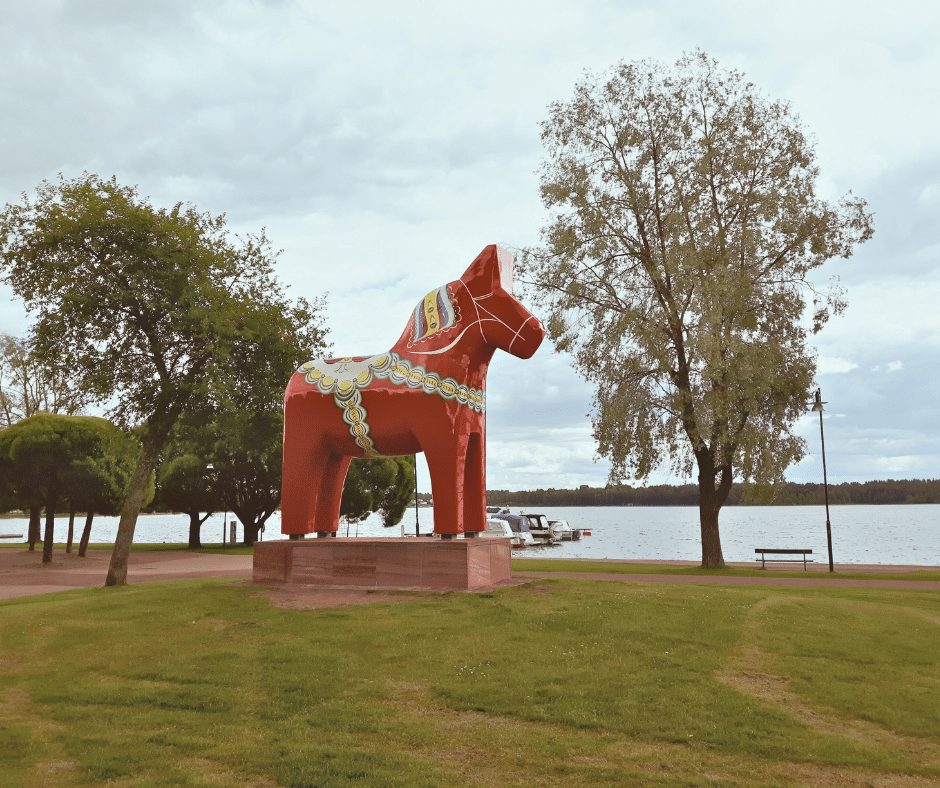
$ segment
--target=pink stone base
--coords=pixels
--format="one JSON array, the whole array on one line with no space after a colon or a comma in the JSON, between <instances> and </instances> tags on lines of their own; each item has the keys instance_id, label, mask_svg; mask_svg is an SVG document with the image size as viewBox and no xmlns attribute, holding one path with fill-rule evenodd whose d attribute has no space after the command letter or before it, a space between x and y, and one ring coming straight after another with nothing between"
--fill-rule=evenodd
<instances>
[{"instance_id":1,"label":"pink stone base","mask_svg":"<svg viewBox=\"0 0 940 788\"><path fill-rule=\"evenodd\" d=\"M388 589L458 590L480 591L492 589L511 582L510 554L511 547L509 538L482 538L443 540L432 538L334 538L256 542L254 551L253 578L255 583L276 584L295 584L323 587L342 587Z\"/></svg>"}]
</instances>

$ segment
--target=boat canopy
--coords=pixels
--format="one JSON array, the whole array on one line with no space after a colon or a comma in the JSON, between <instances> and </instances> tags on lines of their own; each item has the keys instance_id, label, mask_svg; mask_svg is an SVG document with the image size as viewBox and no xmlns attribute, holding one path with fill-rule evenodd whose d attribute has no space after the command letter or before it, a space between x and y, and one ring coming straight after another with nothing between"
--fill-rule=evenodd
<instances>
[{"instance_id":1,"label":"boat canopy","mask_svg":"<svg viewBox=\"0 0 940 788\"><path fill-rule=\"evenodd\" d=\"M508 522L512 531L517 533L530 532L528 520L526 517L519 515L503 514L488 515L492 519L500 519Z\"/></svg>"}]
</instances>

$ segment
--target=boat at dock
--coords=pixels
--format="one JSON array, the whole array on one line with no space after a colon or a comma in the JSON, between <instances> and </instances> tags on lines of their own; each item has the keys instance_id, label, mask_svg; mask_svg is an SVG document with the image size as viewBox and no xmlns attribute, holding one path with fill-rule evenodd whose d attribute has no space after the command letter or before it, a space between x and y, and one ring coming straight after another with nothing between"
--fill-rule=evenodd
<instances>
[{"instance_id":1,"label":"boat at dock","mask_svg":"<svg viewBox=\"0 0 940 788\"><path fill-rule=\"evenodd\" d=\"M549 524L546 515L534 513L522 513L518 515L527 521L529 531L538 543L544 545L554 545L559 544L562 540L560 535L553 535L551 526ZM560 534L560 529L555 530Z\"/></svg>"},{"instance_id":2,"label":"boat at dock","mask_svg":"<svg viewBox=\"0 0 940 788\"><path fill-rule=\"evenodd\" d=\"M575 541L580 540L582 533L581 529L572 528L566 520L548 520L550 533L561 541Z\"/></svg>"},{"instance_id":3,"label":"boat at dock","mask_svg":"<svg viewBox=\"0 0 940 788\"><path fill-rule=\"evenodd\" d=\"M516 537L516 541L513 546L523 547L539 544L533 533L531 533L529 520L524 515L511 515L507 508L497 513L487 513L487 533L491 528L490 524L500 522L507 524L512 534ZM493 525L494 530L499 526Z\"/></svg>"},{"instance_id":4,"label":"boat at dock","mask_svg":"<svg viewBox=\"0 0 940 788\"><path fill-rule=\"evenodd\" d=\"M517 526L520 530L514 530L513 525L507 520L488 517L486 524L486 531L479 534L482 537L506 537L510 538L512 548L522 548L536 543L534 539L529 532L521 530L521 526Z\"/></svg>"}]
</instances>

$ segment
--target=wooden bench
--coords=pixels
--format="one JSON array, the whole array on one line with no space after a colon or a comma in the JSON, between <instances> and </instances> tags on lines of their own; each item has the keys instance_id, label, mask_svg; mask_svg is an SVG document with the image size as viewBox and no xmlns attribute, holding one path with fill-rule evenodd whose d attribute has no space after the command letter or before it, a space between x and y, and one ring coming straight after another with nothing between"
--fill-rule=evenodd
<instances>
[{"instance_id":1,"label":"wooden bench","mask_svg":"<svg viewBox=\"0 0 940 788\"><path fill-rule=\"evenodd\" d=\"M795 563L789 559L767 559L764 554L781 555L802 555L805 572L807 569L807 560L806 555L814 552L810 549L755 549L755 553L761 554L762 569L766 569L765 562ZM813 562L811 558L808 562Z\"/></svg>"}]
</instances>

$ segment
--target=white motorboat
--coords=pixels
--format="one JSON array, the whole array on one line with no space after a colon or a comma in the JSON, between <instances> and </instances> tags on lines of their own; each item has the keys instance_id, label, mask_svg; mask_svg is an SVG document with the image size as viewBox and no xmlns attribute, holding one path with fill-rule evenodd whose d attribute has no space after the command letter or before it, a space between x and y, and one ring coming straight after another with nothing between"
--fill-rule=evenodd
<instances>
[{"instance_id":1,"label":"white motorboat","mask_svg":"<svg viewBox=\"0 0 940 788\"><path fill-rule=\"evenodd\" d=\"M486 522L486 530L477 533L475 538L510 538L512 548L520 548L537 544L536 541L528 531L528 526L524 518L508 515L508 519L501 519L507 515L500 516L488 514ZM432 533L425 535L431 537L440 538L440 534ZM455 538L466 538L466 534L458 534Z\"/></svg>"},{"instance_id":2,"label":"white motorboat","mask_svg":"<svg viewBox=\"0 0 940 788\"><path fill-rule=\"evenodd\" d=\"M488 518L486 522L486 531L480 533L480 537L506 537L510 538L512 548L522 548L530 544L534 544L535 541L528 532L517 532L513 530L511 525L508 521L500 519Z\"/></svg>"},{"instance_id":3,"label":"white motorboat","mask_svg":"<svg viewBox=\"0 0 940 788\"><path fill-rule=\"evenodd\" d=\"M538 543L544 545L555 545L561 543L561 538L553 535L550 528L546 515L540 514L525 513L518 515L522 518L527 521L529 530Z\"/></svg>"},{"instance_id":4,"label":"white motorboat","mask_svg":"<svg viewBox=\"0 0 940 788\"><path fill-rule=\"evenodd\" d=\"M548 520L550 535L560 541L573 541L580 540L582 534L581 530L572 528L566 520Z\"/></svg>"},{"instance_id":5,"label":"white motorboat","mask_svg":"<svg viewBox=\"0 0 940 788\"><path fill-rule=\"evenodd\" d=\"M534 545L538 543L530 531L528 519L523 516L511 514L506 510L497 514L488 514L487 519L487 528L490 529L490 524L499 522L507 524L511 532L517 539L518 544L512 545L521 547Z\"/></svg>"}]
</instances>

